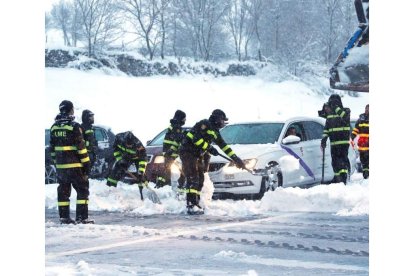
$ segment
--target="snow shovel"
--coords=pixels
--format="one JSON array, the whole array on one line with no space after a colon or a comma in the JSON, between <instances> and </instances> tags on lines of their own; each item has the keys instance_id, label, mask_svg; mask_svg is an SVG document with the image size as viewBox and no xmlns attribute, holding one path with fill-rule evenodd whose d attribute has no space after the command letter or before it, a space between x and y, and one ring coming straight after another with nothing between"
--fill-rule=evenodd
<instances>
[{"instance_id":1,"label":"snow shovel","mask_svg":"<svg viewBox=\"0 0 414 276\"><path fill-rule=\"evenodd\" d=\"M146 181L142 184L148 189L148 197L152 202L157 204L161 204L161 202L158 196L154 190L148 185L148 181ZM128 171L125 172L132 178L138 182L138 180L136 176L130 172ZM142 189L140 189L141 197L141 199L143 199L142 194Z\"/></svg>"},{"instance_id":2,"label":"snow shovel","mask_svg":"<svg viewBox=\"0 0 414 276\"><path fill-rule=\"evenodd\" d=\"M230 162L234 162L235 161L222 154L218 153L218 155L222 157L228 161ZM244 169L248 171L249 173L254 174L251 170L247 169L245 166L241 169Z\"/></svg>"}]
</instances>

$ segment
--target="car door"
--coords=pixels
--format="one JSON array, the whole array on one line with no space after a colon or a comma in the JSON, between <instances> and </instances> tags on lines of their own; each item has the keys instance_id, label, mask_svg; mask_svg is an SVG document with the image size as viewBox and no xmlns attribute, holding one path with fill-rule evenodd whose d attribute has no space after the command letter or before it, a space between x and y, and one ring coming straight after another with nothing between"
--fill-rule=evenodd
<instances>
[{"instance_id":1,"label":"car door","mask_svg":"<svg viewBox=\"0 0 414 276\"><path fill-rule=\"evenodd\" d=\"M322 175L323 152L320 146L321 140L322 139L324 126L321 123L313 121L304 121L303 124L309 143L308 142L306 150L309 162L309 163L314 173L315 177L315 182L320 182ZM331 164L330 153L330 147L325 148L324 172L325 176L331 177L332 170L330 164Z\"/></svg>"},{"instance_id":2,"label":"car door","mask_svg":"<svg viewBox=\"0 0 414 276\"><path fill-rule=\"evenodd\" d=\"M284 177L286 181L284 181L284 186L300 186L308 184L313 182L315 178L314 176L313 169L310 164L311 158L311 153L307 151L310 143L312 142L308 141L307 135L304 129L303 122L299 121L295 121L288 124L284 131L283 137L285 137L287 130L291 127L295 128L297 136L301 139L298 143L288 144L281 144L282 148L290 155L299 160L299 170L285 171L284 173Z\"/></svg>"}]
</instances>

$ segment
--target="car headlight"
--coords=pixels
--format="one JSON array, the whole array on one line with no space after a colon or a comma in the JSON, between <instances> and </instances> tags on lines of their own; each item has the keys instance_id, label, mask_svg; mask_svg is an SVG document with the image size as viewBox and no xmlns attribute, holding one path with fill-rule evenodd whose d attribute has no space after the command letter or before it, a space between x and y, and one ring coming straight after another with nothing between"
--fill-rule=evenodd
<instances>
[{"instance_id":1,"label":"car headlight","mask_svg":"<svg viewBox=\"0 0 414 276\"><path fill-rule=\"evenodd\" d=\"M173 162L171 165L171 173L176 174L180 174L180 173L182 170L180 166L181 165L176 162Z\"/></svg>"},{"instance_id":2,"label":"car headlight","mask_svg":"<svg viewBox=\"0 0 414 276\"><path fill-rule=\"evenodd\" d=\"M165 161L164 156L156 156L154 160L154 163L158 164L166 162Z\"/></svg>"},{"instance_id":3,"label":"car headlight","mask_svg":"<svg viewBox=\"0 0 414 276\"><path fill-rule=\"evenodd\" d=\"M243 161L247 169L252 170L253 170L258 160L255 158L251 158L253 159L244 159ZM229 167L231 167L235 166L235 163L233 162L232 161L229 165Z\"/></svg>"}]
</instances>

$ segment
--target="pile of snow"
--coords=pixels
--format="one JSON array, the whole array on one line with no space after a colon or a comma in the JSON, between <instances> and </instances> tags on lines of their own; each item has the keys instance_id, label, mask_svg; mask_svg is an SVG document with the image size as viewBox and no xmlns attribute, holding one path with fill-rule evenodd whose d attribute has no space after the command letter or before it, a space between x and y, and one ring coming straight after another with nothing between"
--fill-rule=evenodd
<instances>
[{"instance_id":1,"label":"pile of snow","mask_svg":"<svg viewBox=\"0 0 414 276\"><path fill-rule=\"evenodd\" d=\"M270 214L274 212L329 212L342 216L369 215L369 187L368 180L362 179L361 174L356 173L348 185L340 183L328 185L320 185L308 189L296 188L279 188L274 191L266 192L261 201L245 200L211 200L214 188L207 174L205 174L205 180L201 196L201 204L205 209L206 215L219 216L242 217L261 214ZM141 215L166 214L181 214L186 212L186 201L178 198L170 185L154 190L161 200L161 204L156 204L148 199L148 189L143 189L144 201L141 201L138 186L119 182L116 188L106 186L106 181L90 179L90 186L89 209L93 211L106 211L127 212ZM45 207L51 209L57 209L57 184L48 184L46 190ZM76 192L72 192L70 209L76 210ZM150 182L150 187L154 188L155 184Z\"/></svg>"}]
</instances>

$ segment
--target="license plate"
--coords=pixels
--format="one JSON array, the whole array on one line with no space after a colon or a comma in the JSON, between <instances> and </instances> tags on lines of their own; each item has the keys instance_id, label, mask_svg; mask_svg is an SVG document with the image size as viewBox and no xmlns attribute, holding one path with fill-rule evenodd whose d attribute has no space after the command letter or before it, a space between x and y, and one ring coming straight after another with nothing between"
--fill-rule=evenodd
<instances>
[{"instance_id":1,"label":"license plate","mask_svg":"<svg viewBox=\"0 0 414 276\"><path fill-rule=\"evenodd\" d=\"M225 174L224 176L225 180L231 180L235 178L234 174Z\"/></svg>"}]
</instances>

